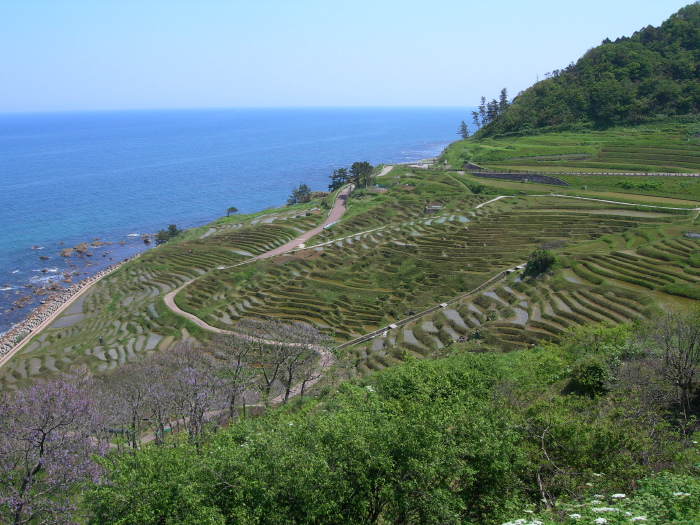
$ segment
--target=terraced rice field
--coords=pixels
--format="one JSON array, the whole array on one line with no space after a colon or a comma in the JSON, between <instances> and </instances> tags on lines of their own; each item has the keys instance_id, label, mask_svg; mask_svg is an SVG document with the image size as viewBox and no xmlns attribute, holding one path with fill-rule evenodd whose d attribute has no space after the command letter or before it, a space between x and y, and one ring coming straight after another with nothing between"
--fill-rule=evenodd
<instances>
[{"instance_id":1,"label":"terraced rice field","mask_svg":"<svg viewBox=\"0 0 700 525\"><path fill-rule=\"evenodd\" d=\"M441 350L454 341L471 339L494 348L515 349L539 344L543 341L559 341L568 329L588 323L618 324L648 318L664 308L689 305L700 298L700 243L698 239L682 237L683 226L664 224L662 220L657 227L638 227L628 230L622 235L611 233L598 239L561 249L563 267L554 278L521 281L519 273L479 294L465 299L399 328L389 329L379 337L356 347L350 353L358 370L364 374L402 360L406 355L425 356Z\"/></svg>"},{"instance_id":2,"label":"terraced rice field","mask_svg":"<svg viewBox=\"0 0 700 525\"><path fill-rule=\"evenodd\" d=\"M162 296L186 281L219 267L235 264L247 259L249 254L256 255L284 243L317 224L323 216L318 209L310 209L265 214L250 220L239 222L235 217L220 220L196 232L188 232L186 241L159 246L127 264L86 291L63 315L20 351L0 372L0 388L13 388L43 374L68 370L71 366L85 364L96 373L108 371L145 352L154 351L177 340L196 335L197 328L171 313L163 304Z\"/></svg>"},{"instance_id":3,"label":"terraced rice field","mask_svg":"<svg viewBox=\"0 0 700 525\"><path fill-rule=\"evenodd\" d=\"M386 326L384 335L347 351L353 366L362 371L388 366L408 355L428 355L459 339L480 337L484 344L508 350L559 338L568 327L591 322L619 323L649 316L660 303L697 300L700 254L697 241L681 236L693 224L688 212L672 215L615 204L562 198L518 195L487 203L493 196L472 194L459 174L414 171L399 167L387 177L387 193L356 192L350 199L345 217L294 253L257 261L250 259L288 241L318 224L326 214L313 204L301 209L282 209L245 219L225 218L186 234L183 240L153 249L89 289L76 303L2 368L0 388L13 388L42 375L82 364L101 374L143 353L155 351L179 339L206 339L211 334L167 309L162 296L194 278L176 297L177 305L213 326L233 330L239 319L261 317L311 323L341 343ZM390 324L467 293L504 270L523 263L532 250L541 246L555 248L566 266L556 278L517 283L515 275L475 296L470 296L399 328L389 329Z\"/></svg>"},{"instance_id":4,"label":"terraced rice field","mask_svg":"<svg viewBox=\"0 0 700 525\"><path fill-rule=\"evenodd\" d=\"M177 299L178 306L218 328L229 329L240 319L263 316L312 323L341 341L346 341L473 289L500 271L523 262L531 251L543 244L578 243L608 235L620 235L642 225L649 227L668 224L669 217L664 214L605 208L608 204L544 197L538 198L510 198L480 209L460 210L447 214L423 216L399 224L381 227L374 216L357 215L353 220L371 229L353 236L250 267L220 271L199 279L180 293Z\"/></svg>"},{"instance_id":5,"label":"terraced rice field","mask_svg":"<svg viewBox=\"0 0 700 525\"><path fill-rule=\"evenodd\" d=\"M455 341L471 340L477 344L509 350L521 349L547 341L558 342L567 329L593 322L615 324L646 318L655 312L654 299L643 293L636 293L622 287L604 286L567 282L566 288L560 288L561 284L546 279L528 282L520 281L516 272L509 279L493 286L481 293L427 315L403 327L390 329L372 341L357 346L349 351L349 359L360 373L369 373L402 361L407 355L417 358L426 357L442 350Z\"/></svg>"},{"instance_id":6,"label":"terraced rice field","mask_svg":"<svg viewBox=\"0 0 700 525\"><path fill-rule=\"evenodd\" d=\"M569 132L530 136L485 139L477 143L469 141L459 141L451 145L440 160L447 160L451 166L460 167L467 161L489 168L534 171L583 171L602 172L611 171L628 172L632 171L651 172L700 172L700 156L698 152L699 139L692 135L696 123L682 123L678 122L660 126L654 125L596 131Z\"/></svg>"}]
</instances>

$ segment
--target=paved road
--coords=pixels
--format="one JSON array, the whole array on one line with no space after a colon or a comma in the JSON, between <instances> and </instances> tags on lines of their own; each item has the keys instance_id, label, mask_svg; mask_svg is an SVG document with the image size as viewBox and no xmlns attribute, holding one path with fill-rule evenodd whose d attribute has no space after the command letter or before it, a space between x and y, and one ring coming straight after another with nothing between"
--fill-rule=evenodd
<instances>
[{"instance_id":1,"label":"paved road","mask_svg":"<svg viewBox=\"0 0 700 525\"><path fill-rule=\"evenodd\" d=\"M254 260L267 258L288 252L296 248L300 245L306 243L309 239L323 231L324 227L338 221L345 211L345 206L348 195L352 188L348 187L340 192L337 197L333 207L323 224L304 233L295 239L279 247L254 257Z\"/></svg>"}]
</instances>

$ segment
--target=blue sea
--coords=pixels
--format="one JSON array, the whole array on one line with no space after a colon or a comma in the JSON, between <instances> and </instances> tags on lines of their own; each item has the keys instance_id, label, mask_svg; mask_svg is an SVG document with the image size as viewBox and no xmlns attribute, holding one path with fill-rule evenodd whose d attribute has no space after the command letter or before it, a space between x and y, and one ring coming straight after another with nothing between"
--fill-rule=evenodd
<instances>
[{"instance_id":1,"label":"blue sea","mask_svg":"<svg viewBox=\"0 0 700 525\"><path fill-rule=\"evenodd\" d=\"M365 160L372 164L409 162L436 156L456 138L460 120L468 120L471 108L261 108L249 109L176 110L0 114L0 333L25 317L42 297L33 292L50 281L65 287L67 274L74 282L146 248L139 235L154 232L174 222L179 228L199 226L224 215L231 205L244 214L283 204L295 186L305 182L312 190L326 190L332 170ZM59 257L60 249L95 240L109 244L91 248L92 257Z\"/></svg>"}]
</instances>

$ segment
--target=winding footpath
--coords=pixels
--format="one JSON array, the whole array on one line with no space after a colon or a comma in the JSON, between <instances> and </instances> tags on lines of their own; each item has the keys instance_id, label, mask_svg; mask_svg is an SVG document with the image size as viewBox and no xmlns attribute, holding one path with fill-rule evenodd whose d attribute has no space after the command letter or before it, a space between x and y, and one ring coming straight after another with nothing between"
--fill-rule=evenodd
<instances>
[{"instance_id":1,"label":"winding footpath","mask_svg":"<svg viewBox=\"0 0 700 525\"><path fill-rule=\"evenodd\" d=\"M338 221L345 211L345 207L347 199L352 187L347 187L340 192L337 197L334 204L325 221L320 225L302 234L297 238L274 249L254 257L234 266L254 261L276 256L292 251L298 248L315 235L319 234L327 226ZM212 326L196 316L180 309L175 302L175 296L182 290L200 277L197 277L186 282L179 287L164 296L164 300L167 307L174 313L186 318L205 330L218 333L234 334L235 332L220 329Z\"/></svg>"},{"instance_id":2,"label":"winding footpath","mask_svg":"<svg viewBox=\"0 0 700 525\"><path fill-rule=\"evenodd\" d=\"M329 214L322 224L302 234L297 238L274 249L254 257L234 266L250 262L276 256L292 251L304 245L310 238L322 232L325 227L338 221L345 212L348 195L354 187L350 186L340 191ZM196 316L180 309L175 302L175 295L200 277L197 277L186 282L179 287L164 296L165 305L175 313L193 322L198 326L206 330L217 333L236 335L240 335L233 331L224 330L210 325ZM319 370L325 370L333 364L335 357L331 352L319 348L320 359L317 366ZM301 389L311 387L322 377L319 373L316 378L309 380L305 384L299 383L292 387L289 393L289 397L295 397L301 393ZM284 401L285 394L283 393L271 400L271 404L278 404Z\"/></svg>"},{"instance_id":3,"label":"winding footpath","mask_svg":"<svg viewBox=\"0 0 700 525\"><path fill-rule=\"evenodd\" d=\"M137 257L139 254L112 266L77 284L71 286L45 305L38 308L24 321L9 331L0 341L0 368L22 349L37 334L50 325L68 308L98 281L110 274L124 263ZM344 212L348 195L352 188L348 187L339 193L333 207L323 224L304 233L295 239L277 248L257 256L245 262L275 256L297 248L313 236L321 232L325 226L338 221ZM192 282L194 278L165 296L165 303L174 312L191 320L206 330L222 333L230 333L208 325L198 318L179 309L174 302L175 294ZM14 339L24 336L21 341L14 343ZM328 364L322 361L321 366Z\"/></svg>"}]
</instances>

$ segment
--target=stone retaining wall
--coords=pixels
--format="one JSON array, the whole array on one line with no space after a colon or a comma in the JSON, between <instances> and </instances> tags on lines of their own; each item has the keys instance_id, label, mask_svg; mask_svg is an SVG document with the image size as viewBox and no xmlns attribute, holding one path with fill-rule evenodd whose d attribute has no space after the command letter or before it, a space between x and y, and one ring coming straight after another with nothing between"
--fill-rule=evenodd
<instances>
[{"instance_id":1,"label":"stone retaining wall","mask_svg":"<svg viewBox=\"0 0 700 525\"><path fill-rule=\"evenodd\" d=\"M136 254L131 257L121 262L104 269L89 277L67 288L43 304L33 310L26 319L13 327L0 338L0 358L12 350L23 336L29 336L36 328L73 297L82 291L87 287L115 270L125 263L138 257L141 254Z\"/></svg>"}]
</instances>

